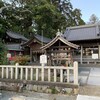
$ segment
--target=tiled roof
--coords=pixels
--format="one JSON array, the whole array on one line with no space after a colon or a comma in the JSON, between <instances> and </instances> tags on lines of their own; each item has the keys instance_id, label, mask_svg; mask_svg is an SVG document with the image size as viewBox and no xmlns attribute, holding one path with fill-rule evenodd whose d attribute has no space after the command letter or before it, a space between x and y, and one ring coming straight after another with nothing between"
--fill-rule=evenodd
<instances>
[{"instance_id":1,"label":"tiled roof","mask_svg":"<svg viewBox=\"0 0 100 100\"><path fill-rule=\"evenodd\" d=\"M51 39L37 34L35 34L34 37L40 41L44 43L47 43L51 41Z\"/></svg>"},{"instance_id":2,"label":"tiled roof","mask_svg":"<svg viewBox=\"0 0 100 100\"><path fill-rule=\"evenodd\" d=\"M13 50L18 51L22 51L22 46L21 48L20 44L7 44L6 46L8 50Z\"/></svg>"},{"instance_id":3,"label":"tiled roof","mask_svg":"<svg viewBox=\"0 0 100 100\"><path fill-rule=\"evenodd\" d=\"M11 31L8 31L6 32L9 37L16 39L22 39L23 41L27 41L29 40L22 35Z\"/></svg>"},{"instance_id":4,"label":"tiled roof","mask_svg":"<svg viewBox=\"0 0 100 100\"><path fill-rule=\"evenodd\" d=\"M70 42L69 42L64 38L63 37L58 35L59 36L57 36L51 41L47 44L41 47L41 49L45 50L46 49L53 45L53 44L59 40L63 42L65 44L73 48L79 49L78 48L79 46Z\"/></svg>"},{"instance_id":5,"label":"tiled roof","mask_svg":"<svg viewBox=\"0 0 100 100\"><path fill-rule=\"evenodd\" d=\"M90 25L86 25L73 27L68 27L65 32L64 34L64 38L65 36L67 40L70 41L75 41L86 40L99 39L100 39L100 27L99 29L100 25L98 24L94 24Z\"/></svg>"}]
</instances>

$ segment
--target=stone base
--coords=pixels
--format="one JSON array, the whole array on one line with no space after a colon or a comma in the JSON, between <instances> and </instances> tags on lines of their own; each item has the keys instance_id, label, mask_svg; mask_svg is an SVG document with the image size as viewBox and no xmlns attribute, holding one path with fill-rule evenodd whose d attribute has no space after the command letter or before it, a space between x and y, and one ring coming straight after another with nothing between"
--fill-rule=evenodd
<instances>
[{"instance_id":1,"label":"stone base","mask_svg":"<svg viewBox=\"0 0 100 100\"><path fill-rule=\"evenodd\" d=\"M22 92L26 92L30 91L44 93L57 94L61 93L60 94L75 95L78 94L78 88L75 88L71 87L73 88L69 88L54 86L40 85L25 84L21 83L9 83L1 82L1 87L0 88L3 90L11 91Z\"/></svg>"}]
</instances>

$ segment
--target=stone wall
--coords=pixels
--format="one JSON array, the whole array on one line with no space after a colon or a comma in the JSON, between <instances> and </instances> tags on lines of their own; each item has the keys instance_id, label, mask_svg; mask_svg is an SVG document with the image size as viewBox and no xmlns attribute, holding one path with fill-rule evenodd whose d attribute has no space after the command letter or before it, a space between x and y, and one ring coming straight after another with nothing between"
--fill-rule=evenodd
<instances>
[{"instance_id":1,"label":"stone wall","mask_svg":"<svg viewBox=\"0 0 100 100\"><path fill-rule=\"evenodd\" d=\"M40 85L27 84L23 83L12 83L4 82L0 82L0 89L3 90L11 91L22 92L28 92L29 91L33 92L48 93L53 94L57 94L61 93L59 94L73 95L78 94L78 87L76 88L77 87L73 88L74 87L70 88L72 87L68 88L55 86Z\"/></svg>"}]
</instances>

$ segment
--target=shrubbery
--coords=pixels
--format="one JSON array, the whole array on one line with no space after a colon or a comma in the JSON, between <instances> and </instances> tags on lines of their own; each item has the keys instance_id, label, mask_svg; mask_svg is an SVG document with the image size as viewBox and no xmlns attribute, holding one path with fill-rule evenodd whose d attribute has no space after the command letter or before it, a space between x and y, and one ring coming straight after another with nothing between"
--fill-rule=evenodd
<instances>
[{"instance_id":1,"label":"shrubbery","mask_svg":"<svg viewBox=\"0 0 100 100\"><path fill-rule=\"evenodd\" d=\"M7 64L7 56L6 58L7 54L7 49L3 43L2 43L0 39L0 65L4 65Z\"/></svg>"},{"instance_id":2,"label":"shrubbery","mask_svg":"<svg viewBox=\"0 0 100 100\"><path fill-rule=\"evenodd\" d=\"M19 63L19 65L27 65L29 60L30 60L30 57L28 56L15 56L14 58L14 62L17 63Z\"/></svg>"}]
</instances>

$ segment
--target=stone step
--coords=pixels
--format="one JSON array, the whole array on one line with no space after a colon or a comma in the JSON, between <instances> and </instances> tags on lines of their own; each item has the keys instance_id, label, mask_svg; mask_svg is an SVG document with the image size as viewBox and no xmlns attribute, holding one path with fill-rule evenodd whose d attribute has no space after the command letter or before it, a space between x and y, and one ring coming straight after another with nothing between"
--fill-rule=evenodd
<instances>
[{"instance_id":1,"label":"stone step","mask_svg":"<svg viewBox=\"0 0 100 100\"><path fill-rule=\"evenodd\" d=\"M92 96L82 95L78 95L77 98L77 100L100 100L100 97Z\"/></svg>"}]
</instances>

